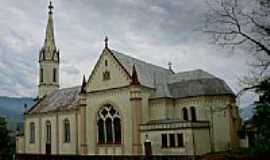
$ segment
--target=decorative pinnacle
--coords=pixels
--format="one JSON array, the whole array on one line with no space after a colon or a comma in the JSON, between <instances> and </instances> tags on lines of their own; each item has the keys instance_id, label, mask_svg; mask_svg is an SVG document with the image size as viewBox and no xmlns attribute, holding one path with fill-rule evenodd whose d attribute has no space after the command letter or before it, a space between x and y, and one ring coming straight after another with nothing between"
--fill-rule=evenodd
<instances>
[{"instance_id":1,"label":"decorative pinnacle","mask_svg":"<svg viewBox=\"0 0 270 160\"><path fill-rule=\"evenodd\" d=\"M108 48L108 42L109 40L107 36L105 36L105 41L104 39L105 44L105 48Z\"/></svg>"},{"instance_id":2,"label":"decorative pinnacle","mask_svg":"<svg viewBox=\"0 0 270 160\"><path fill-rule=\"evenodd\" d=\"M85 75L83 75L83 79L81 89L81 93L86 93L85 86L86 86L86 82Z\"/></svg>"},{"instance_id":3,"label":"decorative pinnacle","mask_svg":"<svg viewBox=\"0 0 270 160\"><path fill-rule=\"evenodd\" d=\"M52 2L51 0L49 3L48 10L49 8L49 13L48 11L49 15L53 14L52 10L54 9L54 5L53 7Z\"/></svg>"}]
</instances>

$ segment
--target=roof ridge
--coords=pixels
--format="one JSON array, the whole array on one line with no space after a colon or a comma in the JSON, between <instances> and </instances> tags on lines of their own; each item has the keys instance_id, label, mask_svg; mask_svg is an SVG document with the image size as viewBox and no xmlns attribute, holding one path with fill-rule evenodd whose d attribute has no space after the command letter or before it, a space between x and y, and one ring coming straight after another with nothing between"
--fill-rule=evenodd
<instances>
[{"instance_id":1,"label":"roof ridge","mask_svg":"<svg viewBox=\"0 0 270 160\"><path fill-rule=\"evenodd\" d=\"M175 75L183 73L189 73L198 71L206 73L214 77L217 77L212 74L202 69L191 69L193 70L189 70L175 73Z\"/></svg>"}]
</instances>

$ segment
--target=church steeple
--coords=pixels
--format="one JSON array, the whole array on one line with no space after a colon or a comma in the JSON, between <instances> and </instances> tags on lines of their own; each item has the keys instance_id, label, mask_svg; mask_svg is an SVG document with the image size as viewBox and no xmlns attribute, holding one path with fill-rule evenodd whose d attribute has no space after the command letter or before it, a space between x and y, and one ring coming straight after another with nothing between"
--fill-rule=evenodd
<instances>
[{"instance_id":1,"label":"church steeple","mask_svg":"<svg viewBox=\"0 0 270 160\"><path fill-rule=\"evenodd\" d=\"M49 11L48 12L48 20L46 30L45 38L43 46L40 52L40 56L39 59L40 61L45 60L52 60L60 62L59 61L59 51L58 51L55 43L54 30L53 13L53 11L52 11L54 7L52 4L51 0L48 7Z\"/></svg>"},{"instance_id":2,"label":"church steeple","mask_svg":"<svg viewBox=\"0 0 270 160\"><path fill-rule=\"evenodd\" d=\"M54 37L54 28L53 17L53 13L52 9L54 8L51 1L50 2L49 7L48 5L49 10L48 15L49 13L47 26L46 30L46 34L44 43L44 47L50 47L54 49L56 49L56 47Z\"/></svg>"},{"instance_id":3,"label":"church steeple","mask_svg":"<svg viewBox=\"0 0 270 160\"><path fill-rule=\"evenodd\" d=\"M59 51L56 46L55 39L54 31L53 12L54 7L51 1L49 3L48 10L49 8L48 15L48 20L46 29L45 38L43 45L41 48L39 55L40 73L39 84L38 97L42 97L58 89L59 87L59 68L60 56Z\"/></svg>"}]
</instances>

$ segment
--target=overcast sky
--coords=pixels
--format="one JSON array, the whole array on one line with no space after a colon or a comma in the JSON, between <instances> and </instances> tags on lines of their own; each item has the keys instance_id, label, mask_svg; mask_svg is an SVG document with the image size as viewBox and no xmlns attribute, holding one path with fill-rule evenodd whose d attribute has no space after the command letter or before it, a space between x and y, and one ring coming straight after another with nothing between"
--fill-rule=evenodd
<instances>
[{"instance_id":1,"label":"overcast sky","mask_svg":"<svg viewBox=\"0 0 270 160\"><path fill-rule=\"evenodd\" d=\"M235 92L240 91L239 79L244 75L248 74L249 68L250 57L248 57L239 50L235 50L233 54L228 50L221 48L210 43L209 37L199 31L203 25L204 15L208 9L205 0L89 0L53 0L55 6L54 15L55 31L57 47L60 49L61 63L60 83L61 87L69 87L80 84L84 73L88 77L101 52L104 47L104 38L106 34L109 38L109 46L113 49L129 55L163 67L168 67L168 62L171 61L175 72L191 70L200 68L209 72L225 80ZM35 97L37 93L38 63L38 54L44 40L45 30L47 22L48 11L47 6L49 1L45 0L0 0L0 92L0 96L30 96ZM250 103L250 96L241 99L242 104Z\"/></svg>"}]
</instances>

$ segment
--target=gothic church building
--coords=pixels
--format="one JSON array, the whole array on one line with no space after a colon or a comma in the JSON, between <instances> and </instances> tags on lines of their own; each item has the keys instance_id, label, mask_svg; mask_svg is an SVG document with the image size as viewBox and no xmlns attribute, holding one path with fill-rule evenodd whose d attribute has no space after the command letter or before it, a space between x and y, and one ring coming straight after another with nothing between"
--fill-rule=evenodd
<instances>
[{"instance_id":1,"label":"gothic church building","mask_svg":"<svg viewBox=\"0 0 270 160\"><path fill-rule=\"evenodd\" d=\"M160 67L126 55L112 49L108 45L108 38L105 39L105 46L92 72L88 78L83 77L82 84L71 88L60 88L59 84L60 72L60 53L56 46L54 32L52 5L50 2L47 28L44 43L39 54L39 64L40 70L39 74L38 97L34 105L27 110L24 115L24 135L18 136L16 140L17 144L17 153L31 154L82 155L144 155L144 141L151 141L152 155L200 155L210 152L225 151L237 147L239 142L237 136L239 121L238 108L235 102L235 95L228 85L221 79L203 70L196 70L185 72L175 72L171 69Z\"/></svg>"}]
</instances>

